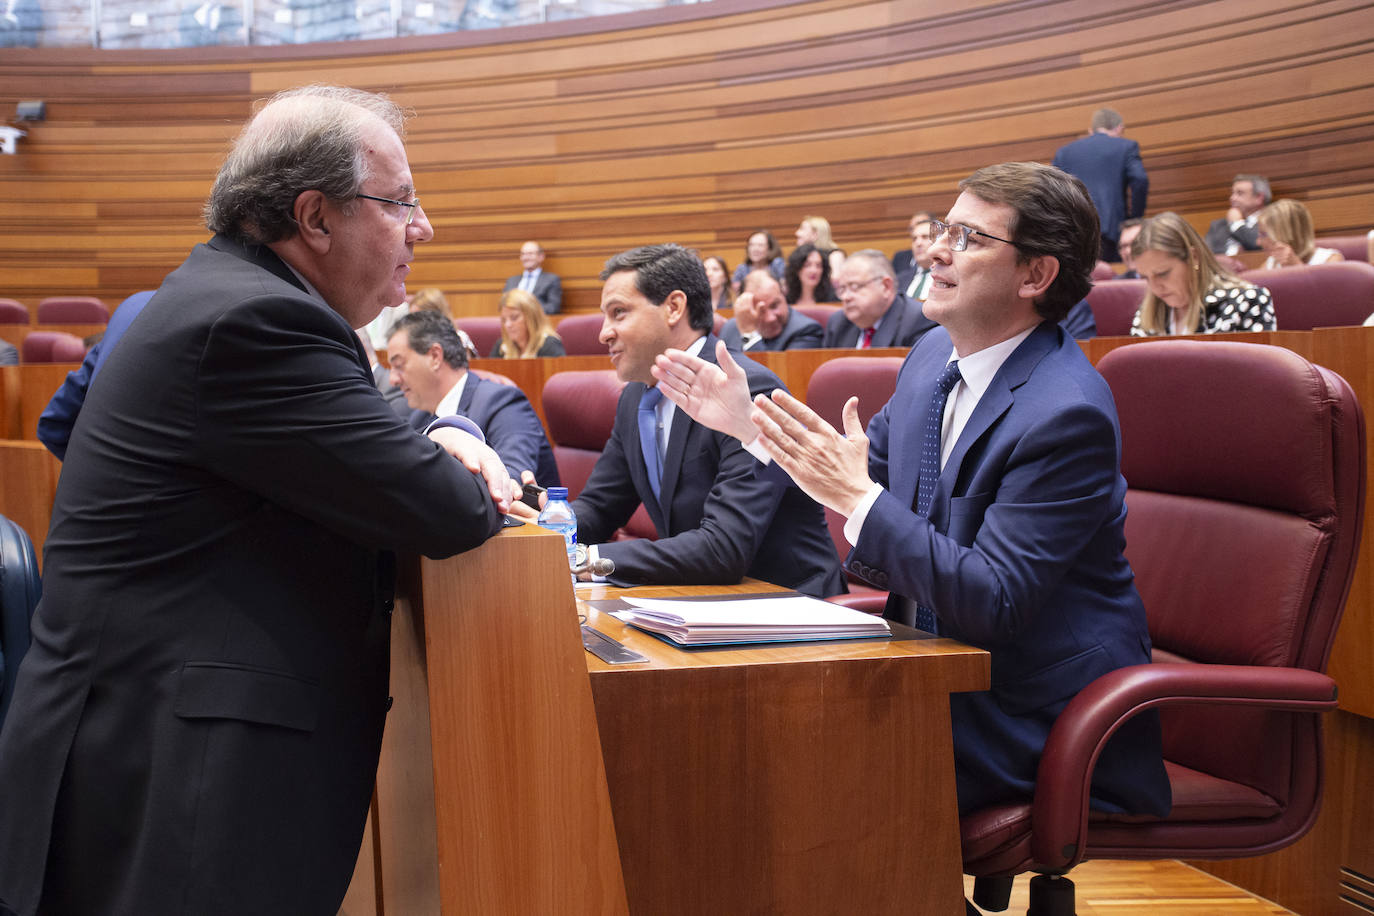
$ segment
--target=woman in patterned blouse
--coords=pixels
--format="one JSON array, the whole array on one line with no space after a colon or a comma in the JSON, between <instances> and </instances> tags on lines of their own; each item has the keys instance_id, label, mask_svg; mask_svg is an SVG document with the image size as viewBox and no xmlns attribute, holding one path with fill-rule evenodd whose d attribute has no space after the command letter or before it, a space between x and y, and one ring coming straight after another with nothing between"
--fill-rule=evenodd
<instances>
[{"instance_id":1,"label":"woman in patterned blouse","mask_svg":"<svg viewBox=\"0 0 1374 916\"><path fill-rule=\"evenodd\" d=\"M1133 321L1130 333L1134 336L1276 330L1275 315L1269 290L1252 285L1223 268L1193 228L1174 212L1166 212L1147 220L1132 246L1136 268L1148 284L1148 292Z\"/></svg>"}]
</instances>

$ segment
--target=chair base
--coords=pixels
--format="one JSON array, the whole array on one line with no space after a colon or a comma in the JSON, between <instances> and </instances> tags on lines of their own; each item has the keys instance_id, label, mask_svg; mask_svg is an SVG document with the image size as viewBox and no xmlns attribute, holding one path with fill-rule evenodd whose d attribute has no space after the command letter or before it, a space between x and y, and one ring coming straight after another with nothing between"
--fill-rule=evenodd
<instances>
[{"instance_id":1,"label":"chair base","mask_svg":"<svg viewBox=\"0 0 1374 916\"><path fill-rule=\"evenodd\" d=\"M1031 878L1029 885L1029 902L1027 916L1075 916L1075 889L1072 881L1066 877L1042 874Z\"/></svg>"},{"instance_id":2,"label":"chair base","mask_svg":"<svg viewBox=\"0 0 1374 916\"><path fill-rule=\"evenodd\" d=\"M1014 882L1014 877L975 877L972 901L984 910L995 912L1002 912L1008 909L1010 896Z\"/></svg>"}]
</instances>

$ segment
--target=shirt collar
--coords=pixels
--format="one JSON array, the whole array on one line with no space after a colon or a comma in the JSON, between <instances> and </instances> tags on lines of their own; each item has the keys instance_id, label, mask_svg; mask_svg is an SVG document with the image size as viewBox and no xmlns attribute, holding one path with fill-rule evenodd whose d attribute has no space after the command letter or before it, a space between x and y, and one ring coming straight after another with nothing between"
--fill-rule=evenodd
<instances>
[{"instance_id":1,"label":"shirt collar","mask_svg":"<svg viewBox=\"0 0 1374 916\"><path fill-rule=\"evenodd\" d=\"M456 415L459 411L459 403L464 390L466 382L470 374L470 370L465 372L460 379L441 400L435 409L435 416L439 418Z\"/></svg>"},{"instance_id":2,"label":"shirt collar","mask_svg":"<svg viewBox=\"0 0 1374 916\"><path fill-rule=\"evenodd\" d=\"M964 357L958 357L956 353L951 353L950 360L958 359L960 374L963 382L977 398L981 398L1002 365L1022 342L1033 332L1035 325L1014 336Z\"/></svg>"}]
</instances>

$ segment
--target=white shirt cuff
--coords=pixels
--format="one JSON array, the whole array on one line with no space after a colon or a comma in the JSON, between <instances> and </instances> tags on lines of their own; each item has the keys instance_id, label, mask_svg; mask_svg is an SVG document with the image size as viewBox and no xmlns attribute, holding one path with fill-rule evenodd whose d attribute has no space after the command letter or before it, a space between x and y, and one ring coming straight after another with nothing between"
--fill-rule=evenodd
<instances>
[{"instance_id":1,"label":"white shirt cuff","mask_svg":"<svg viewBox=\"0 0 1374 916\"><path fill-rule=\"evenodd\" d=\"M846 520L843 531L845 537L851 546L856 546L867 515L883 490L880 484L874 483L869 490L856 506L853 512Z\"/></svg>"},{"instance_id":2,"label":"white shirt cuff","mask_svg":"<svg viewBox=\"0 0 1374 916\"><path fill-rule=\"evenodd\" d=\"M589 567L594 568L599 559L599 545L587 545L587 554ZM593 573L590 581L597 583L603 583L607 581L606 575L600 575Z\"/></svg>"},{"instance_id":3,"label":"white shirt cuff","mask_svg":"<svg viewBox=\"0 0 1374 916\"><path fill-rule=\"evenodd\" d=\"M750 443L742 443L743 447L747 451L765 466L772 464L772 458L763 445L761 436L756 436Z\"/></svg>"}]
</instances>

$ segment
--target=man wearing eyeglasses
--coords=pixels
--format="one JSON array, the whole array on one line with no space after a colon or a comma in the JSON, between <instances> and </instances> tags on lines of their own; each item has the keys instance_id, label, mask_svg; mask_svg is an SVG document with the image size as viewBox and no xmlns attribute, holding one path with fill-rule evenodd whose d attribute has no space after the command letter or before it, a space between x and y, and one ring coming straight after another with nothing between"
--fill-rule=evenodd
<instances>
[{"instance_id":1,"label":"man wearing eyeglasses","mask_svg":"<svg viewBox=\"0 0 1374 916\"><path fill-rule=\"evenodd\" d=\"M798 401L780 392L751 401L726 353L715 367L673 351L657 362L654 373L666 396L703 423L745 440L750 451L772 459L807 494L846 517L847 569L891 592L887 617L986 649L993 655L991 690L951 696L957 790L961 813L1031 798L1041 749L1054 718L1080 689L1107 671L1151 660L1145 614L1124 554L1125 482L1120 473L1120 436L1111 391L1058 321L1087 291L1099 244L1098 219L1081 181L1038 163L1010 163L981 169L960 184L961 193L945 220L933 223L933 283L925 313L942 326L922 337L904 362L894 395L863 431L858 422L857 397L845 404L843 435ZM1098 810L1164 815L1171 807L1156 718L1149 714L1132 720L1105 745L1092 781L1092 803Z\"/></svg>"},{"instance_id":2,"label":"man wearing eyeglasses","mask_svg":"<svg viewBox=\"0 0 1374 916\"><path fill-rule=\"evenodd\" d=\"M43 595L0 741L0 913L337 913L355 863L374 781L388 699L389 632L397 549L441 558L478 545L499 529L512 484L495 453L455 429L419 436L392 411L376 388L355 330L401 299L415 246L433 235L416 197L402 139L402 112L384 97L336 87L313 86L279 95L247 124L221 168L207 204L207 225L215 234L167 278L107 356L72 431L47 537Z\"/></svg>"},{"instance_id":3,"label":"man wearing eyeglasses","mask_svg":"<svg viewBox=\"0 0 1374 916\"><path fill-rule=\"evenodd\" d=\"M847 257L836 276L835 289L843 308L834 313L827 322L822 347L833 348L909 347L922 335L935 326L923 313L920 303L909 300L897 286L896 277L886 255L875 249L864 249Z\"/></svg>"}]
</instances>

